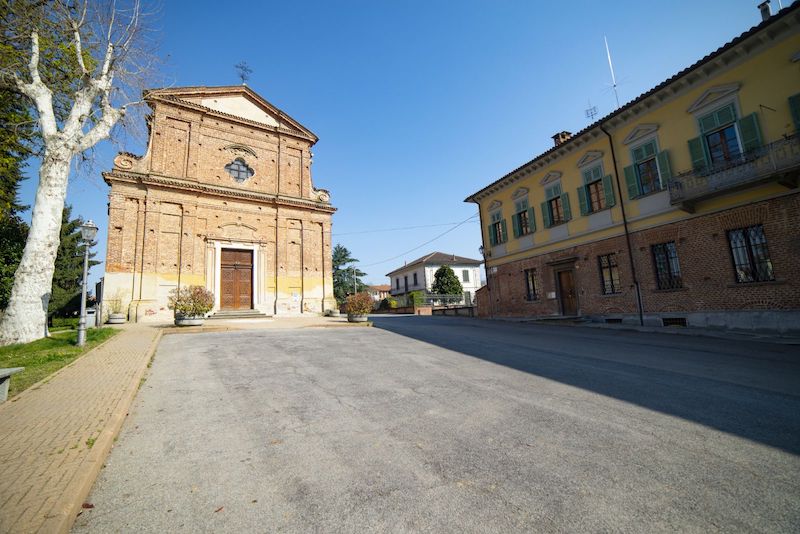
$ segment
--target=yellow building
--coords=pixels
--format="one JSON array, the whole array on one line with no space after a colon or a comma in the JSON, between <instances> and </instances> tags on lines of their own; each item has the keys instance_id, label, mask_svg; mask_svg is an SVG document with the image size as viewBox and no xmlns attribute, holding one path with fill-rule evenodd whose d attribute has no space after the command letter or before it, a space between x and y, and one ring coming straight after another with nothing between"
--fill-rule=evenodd
<instances>
[{"instance_id":1,"label":"yellow building","mask_svg":"<svg viewBox=\"0 0 800 534\"><path fill-rule=\"evenodd\" d=\"M797 191L800 162L800 2L775 15L573 136L565 131L554 136L555 146L465 199L479 204L488 282L487 295L480 295L480 315L529 317L580 316L597 321L660 325L672 324L779 330L800 330L800 196Z\"/></svg>"}]
</instances>

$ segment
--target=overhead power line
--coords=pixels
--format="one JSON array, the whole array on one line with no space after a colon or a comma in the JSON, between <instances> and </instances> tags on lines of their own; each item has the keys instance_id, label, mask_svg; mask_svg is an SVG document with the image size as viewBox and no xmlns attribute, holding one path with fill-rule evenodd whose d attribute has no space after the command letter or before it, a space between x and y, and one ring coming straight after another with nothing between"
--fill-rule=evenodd
<instances>
[{"instance_id":1,"label":"overhead power line","mask_svg":"<svg viewBox=\"0 0 800 534\"><path fill-rule=\"evenodd\" d=\"M390 258L377 262L359 265L359 267L364 268L382 264L394 260L423 247L451 232L466 223L479 216L475 214L458 223L454 226L429 240L415 247Z\"/></svg>"},{"instance_id":2,"label":"overhead power line","mask_svg":"<svg viewBox=\"0 0 800 534\"><path fill-rule=\"evenodd\" d=\"M434 227L449 226L463 224L458 222L452 222L448 223L443 223L424 225L398 227L385 229L367 230L362 231L339 233L334 233L331 235L335 237L342 236L384 232L408 230Z\"/></svg>"}]
</instances>

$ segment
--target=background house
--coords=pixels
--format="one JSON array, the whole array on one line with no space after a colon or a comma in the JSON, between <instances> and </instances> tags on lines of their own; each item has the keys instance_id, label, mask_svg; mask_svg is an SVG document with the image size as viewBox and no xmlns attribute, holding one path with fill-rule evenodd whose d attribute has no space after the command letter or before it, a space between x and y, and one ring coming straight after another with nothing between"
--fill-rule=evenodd
<instances>
[{"instance_id":1,"label":"background house","mask_svg":"<svg viewBox=\"0 0 800 534\"><path fill-rule=\"evenodd\" d=\"M448 265L452 268L462 285L466 303L471 303L475 293L481 286L480 275L480 266L482 261L439 252L433 252L409 263L387 274L390 279L390 295L395 296L404 295L413 291L421 291L431 292L435 272L443 265Z\"/></svg>"},{"instance_id":2,"label":"background house","mask_svg":"<svg viewBox=\"0 0 800 534\"><path fill-rule=\"evenodd\" d=\"M368 286L368 291L370 295L374 301L381 301L386 298L390 295L390 285L386 284L381 285L376 285Z\"/></svg>"}]
</instances>

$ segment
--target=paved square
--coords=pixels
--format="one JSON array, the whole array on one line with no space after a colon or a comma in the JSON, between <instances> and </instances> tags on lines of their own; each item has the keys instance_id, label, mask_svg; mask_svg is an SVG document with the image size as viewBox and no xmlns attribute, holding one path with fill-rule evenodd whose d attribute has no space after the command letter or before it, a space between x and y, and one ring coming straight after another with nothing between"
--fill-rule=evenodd
<instances>
[{"instance_id":1,"label":"paved square","mask_svg":"<svg viewBox=\"0 0 800 534\"><path fill-rule=\"evenodd\" d=\"M433 317L388 317L376 319L376 328L314 328L166 336L162 341L149 376L89 500L96 506L79 517L74 531L238 531L335 532L726 531L796 532L800 527L800 357L797 346L715 339Z\"/></svg>"}]
</instances>

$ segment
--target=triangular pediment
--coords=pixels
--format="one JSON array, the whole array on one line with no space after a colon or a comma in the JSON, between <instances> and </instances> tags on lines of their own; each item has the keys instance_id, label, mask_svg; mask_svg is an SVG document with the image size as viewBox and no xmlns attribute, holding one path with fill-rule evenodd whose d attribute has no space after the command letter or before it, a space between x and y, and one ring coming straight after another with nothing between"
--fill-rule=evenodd
<instances>
[{"instance_id":1,"label":"triangular pediment","mask_svg":"<svg viewBox=\"0 0 800 534\"><path fill-rule=\"evenodd\" d=\"M274 128L279 128L297 133L314 141L318 139L311 131L273 105L247 86L239 86L203 87L182 87L158 89L146 91L145 97L150 99L160 97L201 107L227 116L261 124Z\"/></svg>"},{"instance_id":2,"label":"triangular pediment","mask_svg":"<svg viewBox=\"0 0 800 534\"><path fill-rule=\"evenodd\" d=\"M624 144L630 144L642 139L654 133L658 130L659 126L658 124L640 124L635 127L625 138L623 141Z\"/></svg>"},{"instance_id":3,"label":"triangular pediment","mask_svg":"<svg viewBox=\"0 0 800 534\"><path fill-rule=\"evenodd\" d=\"M525 187L520 187L513 193L512 198L514 199L518 199L525 196L529 194L529 189Z\"/></svg>"},{"instance_id":4,"label":"triangular pediment","mask_svg":"<svg viewBox=\"0 0 800 534\"><path fill-rule=\"evenodd\" d=\"M544 176L540 182L540 185L545 185L549 183L553 182L561 178L563 172L557 171L550 171Z\"/></svg>"},{"instance_id":5,"label":"triangular pediment","mask_svg":"<svg viewBox=\"0 0 800 534\"><path fill-rule=\"evenodd\" d=\"M490 210L494 210L499 208L502 206L502 202L498 200L494 200L489 206L488 209Z\"/></svg>"},{"instance_id":6,"label":"triangular pediment","mask_svg":"<svg viewBox=\"0 0 800 534\"><path fill-rule=\"evenodd\" d=\"M733 83L713 87L706 90L687 110L690 113L695 113L702 110L724 98L736 93L740 87L740 83Z\"/></svg>"},{"instance_id":7,"label":"triangular pediment","mask_svg":"<svg viewBox=\"0 0 800 534\"><path fill-rule=\"evenodd\" d=\"M595 150L590 150L583 155L578 162L578 167L582 167L602 158L604 152Z\"/></svg>"}]
</instances>

